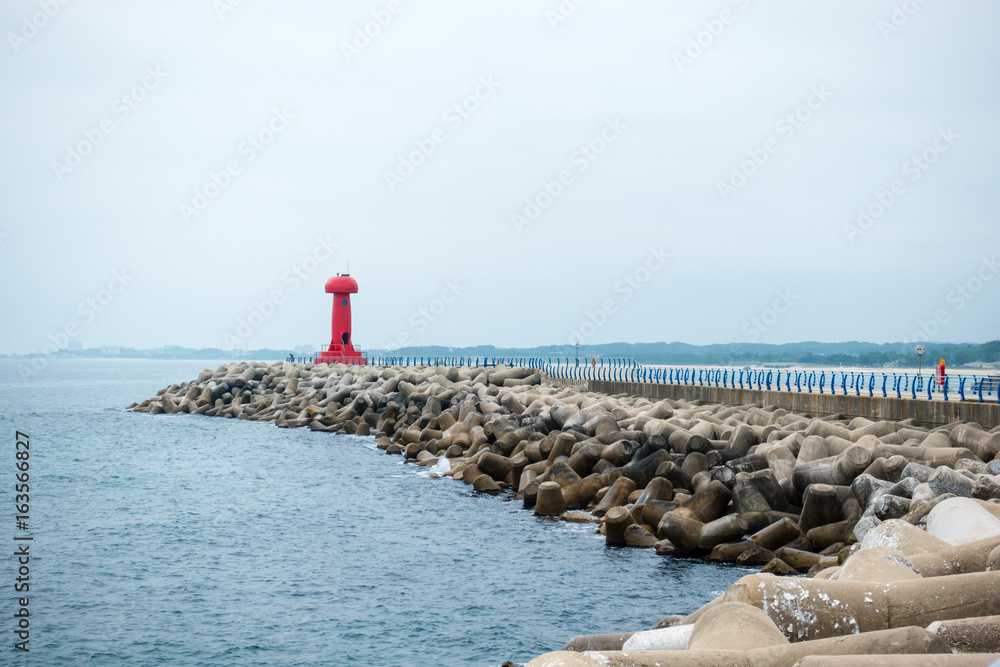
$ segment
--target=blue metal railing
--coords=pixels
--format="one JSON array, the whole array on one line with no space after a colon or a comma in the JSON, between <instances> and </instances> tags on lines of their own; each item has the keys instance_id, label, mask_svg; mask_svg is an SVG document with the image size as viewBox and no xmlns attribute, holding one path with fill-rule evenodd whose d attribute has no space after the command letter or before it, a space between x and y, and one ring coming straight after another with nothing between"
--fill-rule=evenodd
<instances>
[{"instance_id":1,"label":"blue metal railing","mask_svg":"<svg viewBox=\"0 0 1000 667\"><path fill-rule=\"evenodd\" d=\"M540 369L551 377L565 379L625 381L643 383L785 391L801 393L827 393L836 395L873 396L950 401L956 400L986 402L1000 399L1000 376L969 374L939 376L877 371L806 370L787 370L740 368L676 368L648 367L637 364L584 366L548 362Z\"/></svg>"},{"instance_id":2,"label":"blue metal railing","mask_svg":"<svg viewBox=\"0 0 1000 667\"><path fill-rule=\"evenodd\" d=\"M947 375L942 379L934 375L873 371L811 370L712 367L662 367L646 366L627 358L576 359L570 358L430 356L379 356L348 361L359 365L428 367L447 366L478 368L494 368L498 366L525 367L540 371L552 378L575 380L594 380L766 390L843 395L888 397L953 401L957 390L959 401L997 402L1000 397L1000 375L957 374ZM299 363L317 363L318 355L295 358Z\"/></svg>"}]
</instances>

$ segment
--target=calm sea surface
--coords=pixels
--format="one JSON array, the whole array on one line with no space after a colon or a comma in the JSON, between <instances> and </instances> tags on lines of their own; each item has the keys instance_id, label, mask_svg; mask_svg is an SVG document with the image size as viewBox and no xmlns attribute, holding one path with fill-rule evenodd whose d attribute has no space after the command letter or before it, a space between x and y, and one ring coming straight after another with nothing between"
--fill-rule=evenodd
<instances>
[{"instance_id":1,"label":"calm sea surface","mask_svg":"<svg viewBox=\"0 0 1000 667\"><path fill-rule=\"evenodd\" d=\"M427 471L376 451L373 438L333 435L239 420L186 415L155 415L127 413L125 407L219 363L200 361L51 361L35 379L19 379L20 360L0 360L0 416L4 441L0 465L3 493L0 537L9 545L0 553L11 554L14 535L31 535L30 655L14 650L15 564L11 555L0 558L2 664L91 665L497 665L509 659L519 662L560 646L574 634L648 628L666 614L691 612L749 570L659 558L649 550L608 548L592 526L538 520L517 502L474 494L465 483L424 478ZM31 435L29 531L14 528L14 429Z\"/></svg>"}]
</instances>

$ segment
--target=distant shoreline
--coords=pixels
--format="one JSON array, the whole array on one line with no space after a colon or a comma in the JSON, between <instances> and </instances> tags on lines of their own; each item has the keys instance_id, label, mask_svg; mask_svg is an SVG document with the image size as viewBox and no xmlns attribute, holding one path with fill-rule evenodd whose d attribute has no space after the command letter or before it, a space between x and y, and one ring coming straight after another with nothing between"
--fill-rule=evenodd
<instances>
[{"instance_id":1,"label":"distant shoreline","mask_svg":"<svg viewBox=\"0 0 1000 667\"><path fill-rule=\"evenodd\" d=\"M579 348L571 344L540 346L528 348L504 348L488 345L457 347L435 346L413 346L389 351L360 347L369 358L384 356L391 357L533 358L589 361L593 360L628 359L647 366L728 367L847 369L853 368L907 370L918 367L916 344L908 342L878 343L852 341L833 343L810 341L778 344L744 343L693 345L679 342L586 344L581 341ZM62 348L55 351L0 355L0 358L27 359L119 359L235 361L283 361L292 353L296 358L309 357L318 353L321 346L297 344L284 348L262 348L250 350L172 346L144 349L116 346ZM953 369L1000 369L1000 339L985 343L925 343L922 367L930 372L941 358L945 359L947 367Z\"/></svg>"},{"instance_id":2,"label":"distant shoreline","mask_svg":"<svg viewBox=\"0 0 1000 667\"><path fill-rule=\"evenodd\" d=\"M799 364L791 362L737 362L722 364L705 361L690 363L642 363L642 365L655 368L740 368L746 366L777 370L862 370L868 372L884 370L900 373L917 373L917 366L873 366L830 364ZM80 356L12 355L0 355L0 360L21 361L42 357L49 361L101 361L105 362L128 361L198 361L210 363L257 362L270 363L286 361L287 355L279 357L137 357ZM964 373L987 372L1000 370L1000 362L975 362L970 365L946 365L948 373ZM934 374L935 363L931 362L921 367L920 372L925 375Z\"/></svg>"}]
</instances>

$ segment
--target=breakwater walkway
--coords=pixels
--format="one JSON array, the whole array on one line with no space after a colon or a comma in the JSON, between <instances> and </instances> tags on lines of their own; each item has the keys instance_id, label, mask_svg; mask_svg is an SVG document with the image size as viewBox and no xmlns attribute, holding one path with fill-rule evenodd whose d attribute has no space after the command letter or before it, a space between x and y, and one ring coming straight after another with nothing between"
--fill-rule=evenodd
<instances>
[{"instance_id":1,"label":"breakwater walkway","mask_svg":"<svg viewBox=\"0 0 1000 667\"><path fill-rule=\"evenodd\" d=\"M624 363L602 368L598 366L583 369L573 364L546 364L540 369L551 379L581 386L584 381L588 390L613 395L622 393L650 399L679 399L729 405L772 405L794 412L815 415L843 415L868 419L900 421L907 419L930 426L961 422L975 422L986 428L1000 427L1000 410L996 378L983 375L946 375L942 378L906 373L847 371L705 368L660 368Z\"/></svg>"}]
</instances>

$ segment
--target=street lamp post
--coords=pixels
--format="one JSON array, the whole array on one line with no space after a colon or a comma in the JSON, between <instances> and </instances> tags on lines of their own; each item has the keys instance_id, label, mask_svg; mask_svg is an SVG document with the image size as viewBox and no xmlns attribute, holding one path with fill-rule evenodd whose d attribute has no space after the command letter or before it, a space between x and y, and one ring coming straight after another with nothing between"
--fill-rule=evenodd
<instances>
[{"instance_id":1,"label":"street lamp post","mask_svg":"<svg viewBox=\"0 0 1000 667\"><path fill-rule=\"evenodd\" d=\"M580 345L578 341L575 345L576 351L576 364L578 367L579 363L579 349Z\"/></svg>"}]
</instances>

